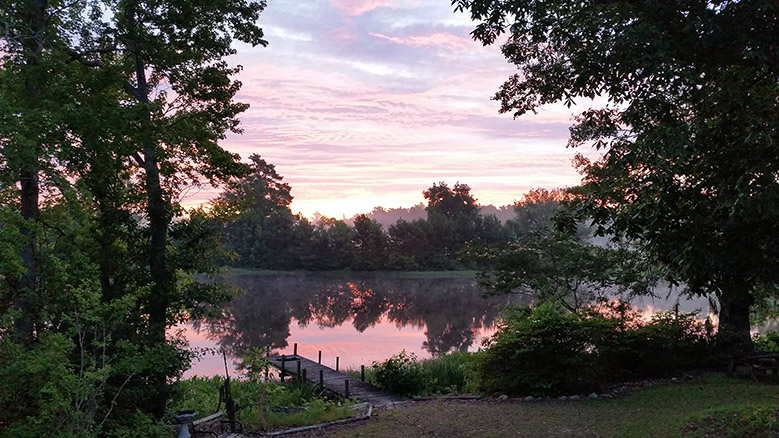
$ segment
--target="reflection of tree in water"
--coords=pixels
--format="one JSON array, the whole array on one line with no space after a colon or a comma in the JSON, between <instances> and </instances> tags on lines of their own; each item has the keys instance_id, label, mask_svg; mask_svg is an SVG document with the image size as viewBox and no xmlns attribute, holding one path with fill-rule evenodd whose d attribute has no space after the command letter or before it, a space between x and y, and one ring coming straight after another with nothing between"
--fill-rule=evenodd
<instances>
[{"instance_id":1,"label":"reflection of tree in water","mask_svg":"<svg viewBox=\"0 0 779 438\"><path fill-rule=\"evenodd\" d=\"M228 278L230 282L246 291L223 309L220 317L197 322L195 329L206 329L209 338L217 341L219 345L235 357L240 357L250 347L280 349L286 347L292 317L303 327L313 323L321 327L337 327L349 321L359 333L383 321L393 322L399 328L408 326L425 330L426 340L422 346L434 356L453 351L465 351L473 344L474 336L482 329L492 327L499 315L501 304L507 304L511 298L503 297L484 299L475 281L457 278L414 279L404 278L372 278L350 279L313 276L256 276L247 275Z\"/></svg>"}]
</instances>

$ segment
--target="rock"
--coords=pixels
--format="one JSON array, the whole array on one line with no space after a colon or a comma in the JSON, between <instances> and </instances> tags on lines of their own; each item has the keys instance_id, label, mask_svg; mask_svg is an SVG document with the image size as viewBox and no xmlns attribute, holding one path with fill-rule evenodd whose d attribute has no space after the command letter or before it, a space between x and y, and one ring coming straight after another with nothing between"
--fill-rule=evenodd
<instances>
[{"instance_id":1,"label":"rock","mask_svg":"<svg viewBox=\"0 0 779 438\"><path fill-rule=\"evenodd\" d=\"M536 399L532 396L528 396L523 399L524 402L531 402L535 400Z\"/></svg>"},{"instance_id":2,"label":"rock","mask_svg":"<svg viewBox=\"0 0 779 438\"><path fill-rule=\"evenodd\" d=\"M579 400L580 398L581 397L577 395L573 395L569 397L569 400Z\"/></svg>"},{"instance_id":3,"label":"rock","mask_svg":"<svg viewBox=\"0 0 779 438\"><path fill-rule=\"evenodd\" d=\"M562 396L557 399L563 401L568 400L568 397L564 396Z\"/></svg>"},{"instance_id":4,"label":"rock","mask_svg":"<svg viewBox=\"0 0 779 438\"><path fill-rule=\"evenodd\" d=\"M497 401L500 402L506 401L508 398L508 396L504 394L497 397Z\"/></svg>"},{"instance_id":5,"label":"rock","mask_svg":"<svg viewBox=\"0 0 779 438\"><path fill-rule=\"evenodd\" d=\"M587 397L590 399L596 399L598 398L598 394L594 392L592 393Z\"/></svg>"},{"instance_id":6,"label":"rock","mask_svg":"<svg viewBox=\"0 0 779 438\"><path fill-rule=\"evenodd\" d=\"M677 382L678 380L678 378L677 377L673 377L671 380L671 382Z\"/></svg>"}]
</instances>

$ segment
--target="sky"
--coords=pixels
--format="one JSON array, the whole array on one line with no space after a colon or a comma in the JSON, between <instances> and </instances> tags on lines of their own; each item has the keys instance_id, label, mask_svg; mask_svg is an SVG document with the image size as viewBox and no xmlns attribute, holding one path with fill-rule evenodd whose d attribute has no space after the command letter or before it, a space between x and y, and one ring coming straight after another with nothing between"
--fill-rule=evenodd
<instances>
[{"instance_id":1,"label":"sky","mask_svg":"<svg viewBox=\"0 0 779 438\"><path fill-rule=\"evenodd\" d=\"M498 114L499 103L490 99L515 68L504 60L498 46L484 47L469 37L474 24L465 14L454 12L448 0L270 0L260 20L269 44L266 48L237 45L238 54L229 60L244 67L238 78L244 85L236 99L252 106L240 116L244 133L229 136L221 145L245 159L255 152L271 163L292 187L292 210L312 218L315 212L337 219L371 211L376 205L387 208L408 207L424 201L422 191L437 182L468 184L480 204L508 205L532 188L553 188L577 185L580 178L570 163L575 151L565 147L573 110L561 105L542 108L539 113L514 120L510 114ZM205 190L187 201L191 204L214 196L217 192Z\"/></svg>"}]
</instances>

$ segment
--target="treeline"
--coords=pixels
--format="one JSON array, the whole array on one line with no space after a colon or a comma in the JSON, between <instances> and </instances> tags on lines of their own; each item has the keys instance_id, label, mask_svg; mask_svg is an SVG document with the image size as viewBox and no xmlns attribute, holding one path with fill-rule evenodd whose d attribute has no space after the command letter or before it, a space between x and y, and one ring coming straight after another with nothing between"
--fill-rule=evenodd
<instances>
[{"instance_id":1,"label":"treeline","mask_svg":"<svg viewBox=\"0 0 779 438\"><path fill-rule=\"evenodd\" d=\"M452 188L443 182L435 184L422 192L426 200L426 217L412 220L399 219L385 229L378 221L364 214L355 217L351 225L345 221L322 217L313 222L302 216L293 214L289 206L292 200L291 188L270 164L257 155L251 155L252 174L231 183L214 204L216 210L232 217L225 226L223 238L225 245L236 257L224 261L231 266L256 269L300 270L452 270L477 268L476 261L462 256L464 248L471 243L490 247L503 246L543 227L558 209L565 194L559 190L549 191L542 189L532 191L514 205L514 218L503 223L493 214L483 215L467 184L456 183Z\"/></svg>"}]
</instances>

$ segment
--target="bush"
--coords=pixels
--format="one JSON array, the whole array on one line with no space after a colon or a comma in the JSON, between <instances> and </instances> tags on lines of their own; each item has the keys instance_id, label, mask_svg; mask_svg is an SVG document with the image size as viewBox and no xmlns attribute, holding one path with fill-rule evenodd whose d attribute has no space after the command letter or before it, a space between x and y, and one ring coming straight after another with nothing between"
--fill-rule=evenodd
<instances>
[{"instance_id":1,"label":"bush","mask_svg":"<svg viewBox=\"0 0 779 438\"><path fill-rule=\"evenodd\" d=\"M767 353L772 353L779 352L779 331L770 331L763 334L754 334L753 339L756 351Z\"/></svg>"},{"instance_id":2,"label":"bush","mask_svg":"<svg viewBox=\"0 0 779 438\"><path fill-rule=\"evenodd\" d=\"M424 391L425 385L425 378L423 370L421 366L416 360L416 356L412 353L407 353L405 350L381 363L374 362L372 368L372 375L373 383L379 388L392 393L409 396L419 395Z\"/></svg>"},{"instance_id":3,"label":"bush","mask_svg":"<svg viewBox=\"0 0 779 438\"><path fill-rule=\"evenodd\" d=\"M600 365L609 371L610 381L650 377L661 377L714 364L709 360L714 356L711 348L712 334L710 328L696 319L696 315L692 313L661 312L654 314L649 322L642 321L638 313L627 310L627 303L615 303L608 306L606 312L595 315L591 318L609 321L602 327L606 330L599 333L598 352ZM608 329L616 326L615 330Z\"/></svg>"},{"instance_id":4,"label":"bush","mask_svg":"<svg viewBox=\"0 0 779 438\"><path fill-rule=\"evenodd\" d=\"M504 313L502 321L496 333L486 343L487 349L474 357L475 383L478 390L489 393L517 393L541 395L567 390L579 390L587 382L592 382L596 377L591 374L598 369L594 365L591 319L582 319L573 314L567 314L550 305L542 305L536 308L521 307L509 308Z\"/></svg>"},{"instance_id":5,"label":"bush","mask_svg":"<svg viewBox=\"0 0 779 438\"><path fill-rule=\"evenodd\" d=\"M607 304L598 310L588 309L579 314L569 313L552 305L541 305L535 308L519 307L506 309L498 331L485 343L487 349L475 355L473 364L474 384L479 391L490 393L517 393L538 396L560 393L585 392L599 389L610 383L632 378L667 376L684 370L706 366L710 353L710 335L703 323L696 321L693 314L677 314L670 312L657 314L649 322L643 321L638 313L631 311L627 304L617 302Z\"/></svg>"}]
</instances>

